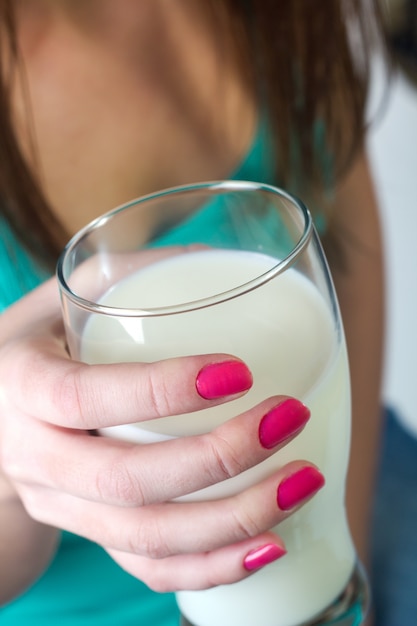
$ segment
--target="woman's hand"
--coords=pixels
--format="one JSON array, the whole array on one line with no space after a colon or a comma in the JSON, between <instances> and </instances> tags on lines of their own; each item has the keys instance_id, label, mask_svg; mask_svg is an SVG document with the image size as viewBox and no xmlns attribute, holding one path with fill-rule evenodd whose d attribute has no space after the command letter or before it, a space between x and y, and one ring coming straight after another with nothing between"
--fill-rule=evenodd
<instances>
[{"instance_id":1,"label":"woman's hand","mask_svg":"<svg viewBox=\"0 0 417 626\"><path fill-rule=\"evenodd\" d=\"M208 434L142 445L91 435L90 431L110 426L195 411L229 401L245 393L252 384L250 372L242 362L232 356L217 354L174 359L148 364L87 365L72 361L67 354L56 285L53 279L9 309L1 318L0 339L0 458L3 470L31 517L41 523L71 531L102 545L121 566L156 590L198 589L238 581L259 567L285 554L285 549L280 539L268 530L287 517L323 485L323 477L313 466L301 461L289 464L268 478L236 495L216 500L185 502L175 499L237 475L267 458L301 431L309 417L308 409L297 400L281 396L270 398L243 414L225 423Z\"/></svg>"}]
</instances>

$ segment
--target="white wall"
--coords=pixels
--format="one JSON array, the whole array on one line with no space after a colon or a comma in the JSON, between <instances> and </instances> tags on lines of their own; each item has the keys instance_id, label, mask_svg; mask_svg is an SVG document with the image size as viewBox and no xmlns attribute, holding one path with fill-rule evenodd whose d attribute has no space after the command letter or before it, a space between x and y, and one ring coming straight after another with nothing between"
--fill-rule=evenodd
<instances>
[{"instance_id":1,"label":"white wall","mask_svg":"<svg viewBox=\"0 0 417 626\"><path fill-rule=\"evenodd\" d=\"M372 128L369 139L369 152L382 214L387 256L388 302L387 354L384 391L385 399L401 412L406 425L412 426L417 435L417 89L403 74L398 74L390 89L388 104L383 116ZM374 94L380 95L384 78L376 62L374 80Z\"/></svg>"}]
</instances>

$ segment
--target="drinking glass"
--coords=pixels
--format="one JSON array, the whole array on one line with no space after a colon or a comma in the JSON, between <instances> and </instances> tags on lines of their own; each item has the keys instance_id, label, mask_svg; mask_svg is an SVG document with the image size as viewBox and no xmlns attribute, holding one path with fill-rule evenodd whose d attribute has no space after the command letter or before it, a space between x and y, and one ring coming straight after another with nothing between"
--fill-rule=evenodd
<instances>
[{"instance_id":1,"label":"drinking glass","mask_svg":"<svg viewBox=\"0 0 417 626\"><path fill-rule=\"evenodd\" d=\"M319 624L360 625L368 608L367 582L355 553L345 514L345 486L350 440L350 386L344 334L338 305L327 263L309 212L302 202L280 189L259 183L221 181L168 189L130 202L93 221L69 242L59 260L57 272L68 344L71 356L88 363L149 362L172 357L221 352L238 356L252 369L254 386L244 397L203 411L103 429L101 435L126 439L145 445L175 437L204 433L271 396L281 394L295 396L309 406L312 417L302 433L268 460L232 479L184 496L182 500L223 498L256 483L291 460L306 459L316 464L326 477L325 487L308 503L276 527L287 547L288 555L239 582L202 591L181 591L176 594L183 624L197 626L291 626Z\"/></svg>"}]
</instances>

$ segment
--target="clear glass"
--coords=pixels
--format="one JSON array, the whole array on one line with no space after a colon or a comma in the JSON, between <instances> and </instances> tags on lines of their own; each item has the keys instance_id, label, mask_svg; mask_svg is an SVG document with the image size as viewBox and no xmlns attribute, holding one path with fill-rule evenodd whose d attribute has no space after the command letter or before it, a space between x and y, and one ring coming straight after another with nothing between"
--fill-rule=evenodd
<instances>
[{"instance_id":1,"label":"clear glass","mask_svg":"<svg viewBox=\"0 0 417 626\"><path fill-rule=\"evenodd\" d=\"M223 405L195 413L105 429L101 434L145 443L205 432L272 395L284 393L305 401L313 415L303 433L265 462L239 476L209 488L184 496L182 500L223 498L257 482L290 460L306 459L318 465L327 480L323 490L277 528L287 547L288 555L238 583L202 591L183 591L176 594L184 623L196 626L295 626L303 624L360 624L368 606L366 581L356 557L346 519L344 499L350 436L350 387L344 335L338 305L326 260L306 206L280 189L256 183L224 181L170 189L132 201L94 221L71 240L61 256L57 270L69 350L74 358L90 363L152 361L183 355L221 352L240 356L252 370L255 385L246 396Z\"/></svg>"}]
</instances>

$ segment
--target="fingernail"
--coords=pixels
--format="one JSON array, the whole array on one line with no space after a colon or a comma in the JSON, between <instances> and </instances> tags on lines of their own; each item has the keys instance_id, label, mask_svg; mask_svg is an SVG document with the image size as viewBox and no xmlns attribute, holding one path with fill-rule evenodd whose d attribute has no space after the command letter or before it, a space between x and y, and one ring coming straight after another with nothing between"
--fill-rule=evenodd
<instances>
[{"instance_id":1,"label":"fingernail","mask_svg":"<svg viewBox=\"0 0 417 626\"><path fill-rule=\"evenodd\" d=\"M301 469L285 478L278 487L277 496L277 502L280 509L286 511L291 509L321 489L325 483L323 475L314 467L308 466Z\"/></svg>"},{"instance_id":2,"label":"fingernail","mask_svg":"<svg viewBox=\"0 0 417 626\"><path fill-rule=\"evenodd\" d=\"M214 399L247 391L252 385L253 381L251 372L243 362L239 361L224 361L217 363L209 364L202 368L198 374L196 381L196 388L199 395L205 399Z\"/></svg>"},{"instance_id":3,"label":"fingernail","mask_svg":"<svg viewBox=\"0 0 417 626\"><path fill-rule=\"evenodd\" d=\"M259 438L261 445L265 448L270 449L294 435L302 429L307 422L310 416L310 410L302 403L294 398L290 398L285 400L270 410L262 419L259 426Z\"/></svg>"},{"instance_id":4,"label":"fingernail","mask_svg":"<svg viewBox=\"0 0 417 626\"><path fill-rule=\"evenodd\" d=\"M273 544L267 544L249 552L246 556L243 562L244 568L248 571L252 571L260 568L280 558L286 554L286 550L280 546Z\"/></svg>"}]
</instances>

